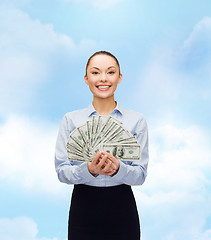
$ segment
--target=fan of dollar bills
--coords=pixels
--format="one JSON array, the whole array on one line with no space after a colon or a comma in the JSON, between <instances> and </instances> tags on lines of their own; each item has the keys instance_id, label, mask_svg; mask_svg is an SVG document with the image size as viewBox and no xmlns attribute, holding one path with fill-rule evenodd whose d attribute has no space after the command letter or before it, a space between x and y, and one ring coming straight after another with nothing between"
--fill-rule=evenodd
<instances>
[{"instance_id":1,"label":"fan of dollar bills","mask_svg":"<svg viewBox=\"0 0 211 240\"><path fill-rule=\"evenodd\" d=\"M83 125L75 129L70 135L68 139L67 146L68 158L69 160L82 161L88 162L92 160L93 156L99 151L106 151L110 153L115 157L121 160L126 161L132 161L139 160L141 155L141 145L137 141L136 137L132 135L129 131L124 128L122 123L110 116L109 117L100 115L98 116L93 116L91 120L88 121Z\"/></svg>"}]
</instances>

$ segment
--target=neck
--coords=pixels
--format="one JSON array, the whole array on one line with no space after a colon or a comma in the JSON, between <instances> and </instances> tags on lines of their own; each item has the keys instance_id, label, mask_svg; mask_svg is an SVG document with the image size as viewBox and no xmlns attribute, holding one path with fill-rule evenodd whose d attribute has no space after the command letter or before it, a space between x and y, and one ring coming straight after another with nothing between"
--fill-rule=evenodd
<instances>
[{"instance_id":1,"label":"neck","mask_svg":"<svg viewBox=\"0 0 211 240\"><path fill-rule=\"evenodd\" d=\"M94 96L92 104L99 115L103 115L107 116L110 115L111 112L115 109L116 105L116 103L114 99L114 96L111 98L102 99L96 98Z\"/></svg>"}]
</instances>

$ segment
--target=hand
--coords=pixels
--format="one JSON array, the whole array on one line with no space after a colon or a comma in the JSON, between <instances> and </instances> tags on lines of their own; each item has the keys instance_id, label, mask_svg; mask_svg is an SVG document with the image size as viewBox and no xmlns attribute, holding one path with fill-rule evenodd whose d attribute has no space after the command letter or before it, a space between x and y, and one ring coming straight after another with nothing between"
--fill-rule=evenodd
<instances>
[{"instance_id":1,"label":"hand","mask_svg":"<svg viewBox=\"0 0 211 240\"><path fill-rule=\"evenodd\" d=\"M117 159L115 158L110 154L106 152L101 151L96 154L92 160L92 162L90 162L87 164L88 170L89 170L91 174L96 175L96 174L105 175L109 176L114 174L118 170L117 165L118 167Z\"/></svg>"},{"instance_id":2,"label":"hand","mask_svg":"<svg viewBox=\"0 0 211 240\"><path fill-rule=\"evenodd\" d=\"M112 165L114 169L116 169L115 175L118 171L120 166L120 161L112 155L109 153L104 151L101 153L107 155L107 157L111 162L112 160Z\"/></svg>"}]
</instances>

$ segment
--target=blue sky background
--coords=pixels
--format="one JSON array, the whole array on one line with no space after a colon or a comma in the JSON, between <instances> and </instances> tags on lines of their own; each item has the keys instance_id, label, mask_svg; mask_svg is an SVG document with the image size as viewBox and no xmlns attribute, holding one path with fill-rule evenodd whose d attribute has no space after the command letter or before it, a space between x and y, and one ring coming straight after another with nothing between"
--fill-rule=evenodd
<instances>
[{"instance_id":1,"label":"blue sky background","mask_svg":"<svg viewBox=\"0 0 211 240\"><path fill-rule=\"evenodd\" d=\"M211 0L162 1L148 0L45 0L2 0L0 4L0 169L0 239L7 240L65 240L67 235L67 221L72 187L58 182L54 167L54 147L61 118L66 112L86 107L91 103L92 97L83 79L87 59L94 51L107 50L115 54L120 62L123 79L116 92L116 98L122 106L142 112L148 121L150 142L150 161L147 181L143 186L133 187L141 220L143 240L211 240L211 234L211 100Z\"/></svg>"}]
</instances>

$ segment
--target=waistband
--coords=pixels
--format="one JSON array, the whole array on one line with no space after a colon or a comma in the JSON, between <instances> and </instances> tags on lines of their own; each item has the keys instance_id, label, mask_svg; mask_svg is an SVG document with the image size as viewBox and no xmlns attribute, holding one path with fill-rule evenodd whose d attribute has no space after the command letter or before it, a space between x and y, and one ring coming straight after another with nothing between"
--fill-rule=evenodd
<instances>
[{"instance_id":1,"label":"waistband","mask_svg":"<svg viewBox=\"0 0 211 240\"><path fill-rule=\"evenodd\" d=\"M103 187L93 186L82 184L75 184L74 187L75 190L92 191L96 192L107 191L126 191L131 190L131 186L129 185L124 184L113 186Z\"/></svg>"}]
</instances>

